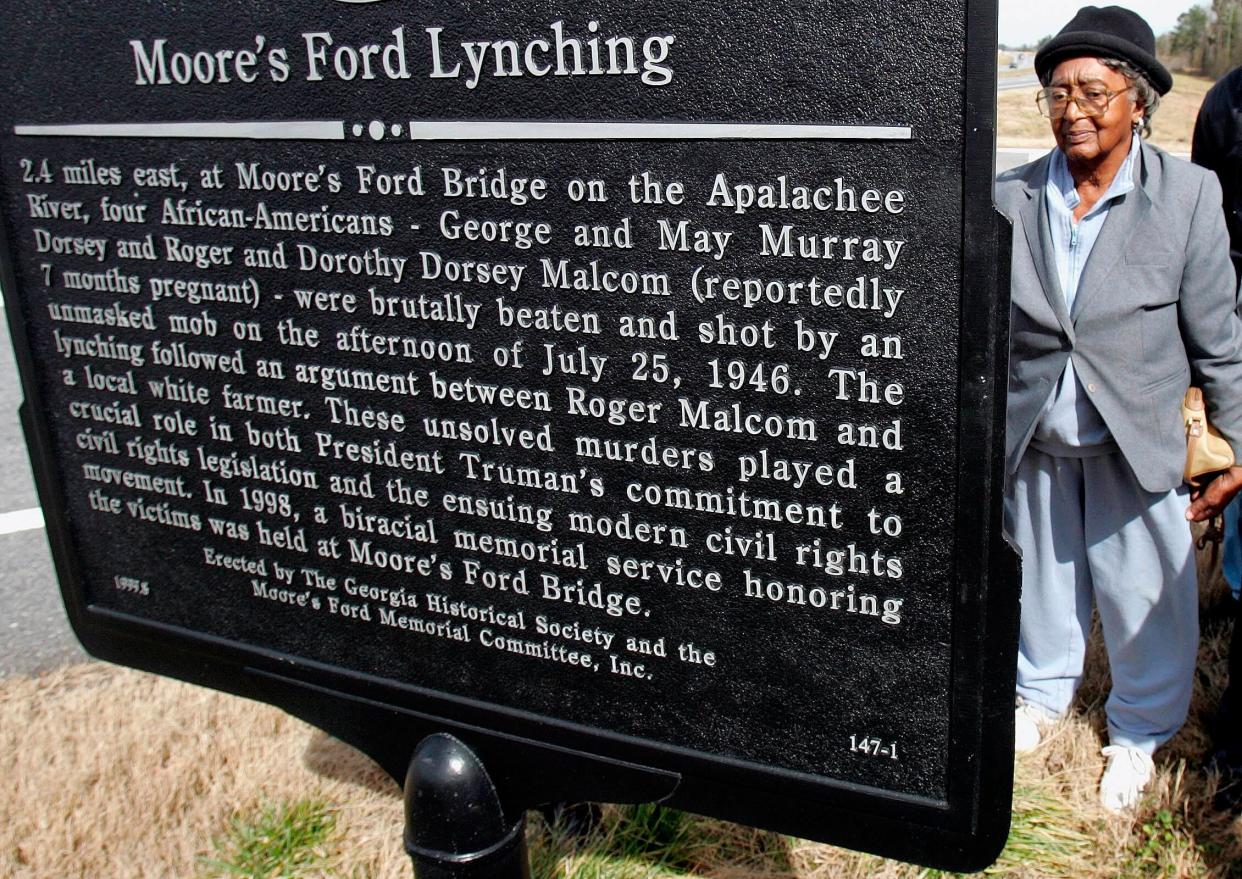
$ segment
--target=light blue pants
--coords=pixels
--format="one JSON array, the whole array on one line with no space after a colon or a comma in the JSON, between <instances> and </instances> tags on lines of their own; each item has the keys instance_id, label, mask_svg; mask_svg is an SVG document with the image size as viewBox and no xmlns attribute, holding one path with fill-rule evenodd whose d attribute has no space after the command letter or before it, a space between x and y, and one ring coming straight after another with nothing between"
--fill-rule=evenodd
<instances>
[{"instance_id":1,"label":"light blue pants","mask_svg":"<svg viewBox=\"0 0 1242 879\"><path fill-rule=\"evenodd\" d=\"M1152 752L1179 729L1187 716L1198 645L1197 583L1191 534L1184 514L1189 502L1185 487L1159 495L1144 491L1120 452L1083 458L1053 456L1028 448L1010 485L1006 506L1009 530L1021 549L1023 561L1020 637L1017 694L1054 717L1066 713L1081 678L1093 596L1099 612L1112 676L1112 690L1105 706L1110 742Z\"/></svg>"}]
</instances>

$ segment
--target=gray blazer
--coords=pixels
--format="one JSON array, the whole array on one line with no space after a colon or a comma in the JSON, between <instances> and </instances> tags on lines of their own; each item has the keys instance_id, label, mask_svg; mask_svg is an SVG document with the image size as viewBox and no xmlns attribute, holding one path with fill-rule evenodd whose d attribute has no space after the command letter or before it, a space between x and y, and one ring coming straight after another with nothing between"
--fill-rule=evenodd
<instances>
[{"instance_id":1,"label":"gray blazer","mask_svg":"<svg viewBox=\"0 0 1242 879\"><path fill-rule=\"evenodd\" d=\"M1219 184L1215 175L1143 143L1135 166L1136 188L1112 205L1081 278L1072 313L1067 312L1054 257L1044 195L1049 156L999 175L995 188L996 206L1013 221L1010 368L1006 439L1007 472L1014 472L1037 426L1038 419L1069 358L1087 392L1144 489L1165 492L1182 483L1186 436L1180 416L1180 401L1191 382L1204 389L1210 417L1242 462L1242 322L1235 314L1237 300Z\"/></svg>"}]
</instances>

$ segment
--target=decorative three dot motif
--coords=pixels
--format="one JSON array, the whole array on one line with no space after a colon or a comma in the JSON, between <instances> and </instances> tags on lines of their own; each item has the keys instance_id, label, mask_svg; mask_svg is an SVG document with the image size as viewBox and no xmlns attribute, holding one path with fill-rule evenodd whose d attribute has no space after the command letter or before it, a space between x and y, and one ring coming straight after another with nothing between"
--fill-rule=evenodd
<instances>
[{"instance_id":1,"label":"decorative three dot motif","mask_svg":"<svg viewBox=\"0 0 1242 879\"><path fill-rule=\"evenodd\" d=\"M386 127L385 123L379 120L373 120L365 126L360 123L355 123L352 127L353 137L362 137L364 132L374 141L383 140L388 133L393 137L400 137L404 128L399 124L394 123Z\"/></svg>"}]
</instances>

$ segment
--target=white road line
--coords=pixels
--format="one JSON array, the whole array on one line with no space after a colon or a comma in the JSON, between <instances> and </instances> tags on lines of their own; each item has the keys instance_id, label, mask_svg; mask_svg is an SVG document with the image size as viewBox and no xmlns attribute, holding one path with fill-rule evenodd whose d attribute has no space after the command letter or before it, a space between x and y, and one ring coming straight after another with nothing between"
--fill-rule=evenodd
<instances>
[{"instance_id":1,"label":"white road line","mask_svg":"<svg viewBox=\"0 0 1242 879\"><path fill-rule=\"evenodd\" d=\"M4 513L0 513L0 535L13 533L44 528L44 520L41 508L36 507Z\"/></svg>"}]
</instances>

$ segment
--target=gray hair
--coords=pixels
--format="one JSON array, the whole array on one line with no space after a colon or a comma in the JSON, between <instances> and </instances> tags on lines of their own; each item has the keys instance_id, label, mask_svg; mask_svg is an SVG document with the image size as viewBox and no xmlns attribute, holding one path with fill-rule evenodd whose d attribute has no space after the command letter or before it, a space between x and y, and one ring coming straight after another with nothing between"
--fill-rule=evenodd
<instances>
[{"instance_id":1,"label":"gray hair","mask_svg":"<svg viewBox=\"0 0 1242 879\"><path fill-rule=\"evenodd\" d=\"M1116 59L1100 59L1102 63L1111 70L1120 73L1135 90L1137 99L1143 109L1143 118L1136 128L1136 133L1143 137L1151 137L1151 119L1158 107L1161 97L1146 75L1130 62Z\"/></svg>"},{"instance_id":2,"label":"gray hair","mask_svg":"<svg viewBox=\"0 0 1242 879\"><path fill-rule=\"evenodd\" d=\"M1136 133L1143 137L1151 137L1151 119L1160 104L1160 95L1145 74L1129 61L1110 58L1099 58L1100 62L1109 69L1121 74L1127 81L1129 88L1135 89L1137 101L1143 109L1143 118L1136 126ZM1047 87L1051 80L1052 69L1049 69L1044 77L1041 77L1041 85Z\"/></svg>"}]
</instances>

